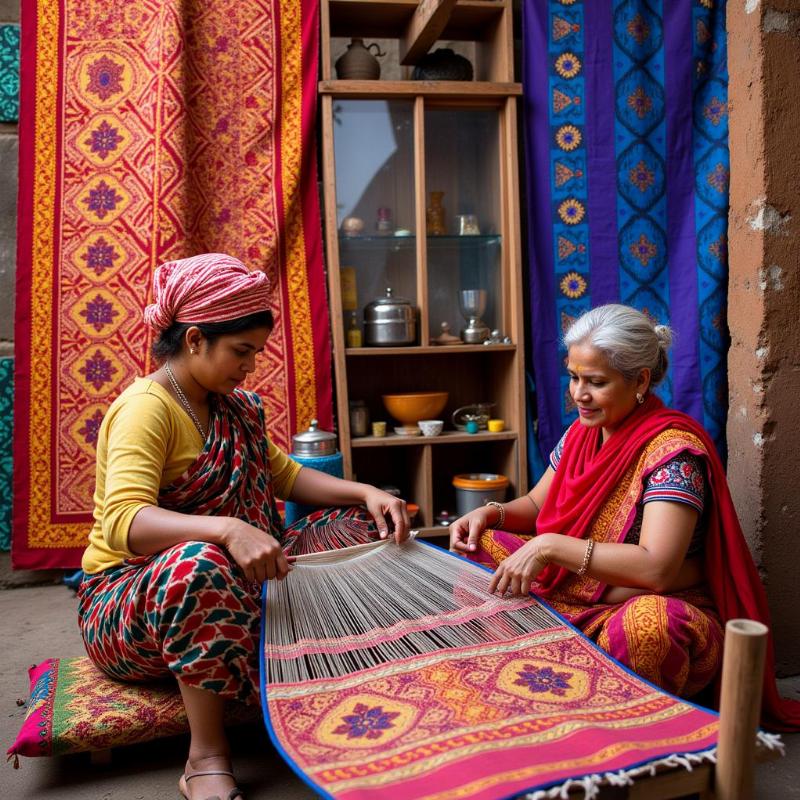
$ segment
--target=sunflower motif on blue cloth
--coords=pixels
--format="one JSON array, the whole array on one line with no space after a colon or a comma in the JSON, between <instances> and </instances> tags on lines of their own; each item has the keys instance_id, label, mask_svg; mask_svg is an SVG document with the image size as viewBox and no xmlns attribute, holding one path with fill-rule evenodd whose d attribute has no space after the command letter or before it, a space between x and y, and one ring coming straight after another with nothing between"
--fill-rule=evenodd
<instances>
[{"instance_id":1,"label":"sunflower motif on blue cloth","mask_svg":"<svg viewBox=\"0 0 800 800\"><path fill-rule=\"evenodd\" d=\"M650 27L641 13L637 13L635 17L631 19L627 26L627 30L631 37L639 44L645 41L650 34Z\"/></svg>"},{"instance_id":2,"label":"sunflower motif on blue cloth","mask_svg":"<svg viewBox=\"0 0 800 800\"><path fill-rule=\"evenodd\" d=\"M555 66L556 72L563 78L570 79L578 75L582 68L582 64L579 58L574 54L570 52L565 52L556 59Z\"/></svg>"},{"instance_id":3,"label":"sunflower motif on blue cloth","mask_svg":"<svg viewBox=\"0 0 800 800\"><path fill-rule=\"evenodd\" d=\"M559 216L563 222L569 225L575 225L581 222L585 214L585 209L582 203L573 198L568 198L561 203L558 208L558 212Z\"/></svg>"},{"instance_id":4,"label":"sunflower motif on blue cloth","mask_svg":"<svg viewBox=\"0 0 800 800\"><path fill-rule=\"evenodd\" d=\"M642 159L629 172L629 178L630 182L643 192L647 191L655 182L655 177L653 172Z\"/></svg>"},{"instance_id":5,"label":"sunflower motif on blue cloth","mask_svg":"<svg viewBox=\"0 0 800 800\"><path fill-rule=\"evenodd\" d=\"M577 127L570 125L565 125L558 129L555 138L558 145L561 149L568 152L576 149L581 143L582 139L582 135L580 131Z\"/></svg>"},{"instance_id":6,"label":"sunflower motif on blue cloth","mask_svg":"<svg viewBox=\"0 0 800 800\"><path fill-rule=\"evenodd\" d=\"M657 247L643 232L638 240L630 245L630 252L643 266L647 267L652 259L656 256L658 251Z\"/></svg>"},{"instance_id":7,"label":"sunflower motif on blue cloth","mask_svg":"<svg viewBox=\"0 0 800 800\"><path fill-rule=\"evenodd\" d=\"M562 278L559 285L562 293L567 297L571 299L576 299L581 297L585 292L587 288L587 282L581 274L572 270Z\"/></svg>"}]
</instances>

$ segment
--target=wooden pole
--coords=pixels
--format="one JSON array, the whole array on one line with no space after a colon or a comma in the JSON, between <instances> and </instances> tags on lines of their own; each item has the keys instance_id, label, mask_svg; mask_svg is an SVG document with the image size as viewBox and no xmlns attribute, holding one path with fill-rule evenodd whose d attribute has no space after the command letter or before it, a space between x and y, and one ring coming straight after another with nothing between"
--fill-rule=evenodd
<instances>
[{"instance_id":1,"label":"wooden pole","mask_svg":"<svg viewBox=\"0 0 800 800\"><path fill-rule=\"evenodd\" d=\"M720 710L720 724L715 777L715 793L717 800L754 800L754 774L756 735L760 713L768 629L763 623L745 619L728 620L725 633Z\"/></svg>"}]
</instances>

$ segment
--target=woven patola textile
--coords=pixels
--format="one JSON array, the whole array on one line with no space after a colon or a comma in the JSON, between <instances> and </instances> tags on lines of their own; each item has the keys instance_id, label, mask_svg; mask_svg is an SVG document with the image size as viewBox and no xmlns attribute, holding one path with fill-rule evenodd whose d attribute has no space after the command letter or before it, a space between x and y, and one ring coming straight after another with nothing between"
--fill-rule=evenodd
<instances>
[{"instance_id":1,"label":"woven patola textile","mask_svg":"<svg viewBox=\"0 0 800 800\"><path fill-rule=\"evenodd\" d=\"M631 305L672 326L676 334L667 378L658 390L666 404L691 415L705 426L724 458L727 411L727 224L729 172L725 0L527 0L523 3L526 169L530 239L531 327L538 408L538 438L545 458L577 414L569 393L561 338L571 322L590 308L615 301Z\"/></svg>"},{"instance_id":2,"label":"woven patola textile","mask_svg":"<svg viewBox=\"0 0 800 800\"><path fill-rule=\"evenodd\" d=\"M323 796L356 800L387 798L442 800L477 798L488 800L560 786L571 780L592 782L636 773L641 766L662 763L679 754L685 764L713 757L718 731L718 715L673 697L634 675L534 598L500 598L486 593L490 573L464 560L449 599L435 614L427 611L412 619L404 606L393 624L369 630L354 627L352 635L314 639L298 636L292 645L278 645L271 639L269 613L279 613L268 593L290 589L299 565L282 586L266 588L263 640L262 698L267 726L274 743L297 773ZM370 606L388 608L398 605L392 576L413 551L407 548L382 566L372 567L380 577L364 593L364 604L350 598L348 607L341 604L341 583L355 573L319 577L320 589L343 618L370 619ZM308 660L327 653L350 664L345 673L298 681L271 681L276 661ZM436 646L425 652L423 637L444 643L466 625L476 634L491 630L494 641L458 647ZM456 557L428 545L433 560L431 586ZM414 638L419 654L405 657L391 650ZM307 630L301 611L294 611L288 629ZM380 645L387 645L382 663L363 666L377 659L370 655ZM469 598L460 587L468 583L483 589ZM531 631L519 635L519 624Z\"/></svg>"},{"instance_id":3,"label":"woven patola textile","mask_svg":"<svg viewBox=\"0 0 800 800\"><path fill-rule=\"evenodd\" d=\"M23 5L22 100L20 127L20 190L16 317L14 565L29 568L77 566L91 518L97 432L107 406L135 376L150 372L150 333L142 321L142 310L152 299L152 273L160 262L204 252L226 252L267 273L271 281L276 325L257 373L246 384L264 397L274 441L287 448L292 432L317 417L323 427L331 427L330 352L315 168L314 121L316 102L318 8L314 0L226 1L222 0L106 3L95 0L34 0Z\"/></svg>"}]
</instances>

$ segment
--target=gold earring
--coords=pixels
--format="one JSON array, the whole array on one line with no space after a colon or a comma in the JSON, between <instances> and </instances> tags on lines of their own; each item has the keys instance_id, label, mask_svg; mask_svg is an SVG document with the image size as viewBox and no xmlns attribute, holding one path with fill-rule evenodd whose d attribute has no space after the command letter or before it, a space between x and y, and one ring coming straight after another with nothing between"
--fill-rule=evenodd
<instances>
[{"instance_id":1,"label":"gold earring","mask_svg":"<svg viewBox=\"0 0 800 800\"><path fill-rule=\"evenodd\" d=\"M196 354L196 351L193 347L192 349L191 347L190 352L192 355ZM641 400L640 401L641 403Z\"/></svg>"},{"instance_id":2,"label":"gold earring","mask_svg":"<svg viewBox=\"0 0 800 800\"><path fill-rule=\"evenodd\" d=\"M637 402L641 405L644 401L644 397L641 393L637 393L636 396Z\"/></svg>"}]
</instances>

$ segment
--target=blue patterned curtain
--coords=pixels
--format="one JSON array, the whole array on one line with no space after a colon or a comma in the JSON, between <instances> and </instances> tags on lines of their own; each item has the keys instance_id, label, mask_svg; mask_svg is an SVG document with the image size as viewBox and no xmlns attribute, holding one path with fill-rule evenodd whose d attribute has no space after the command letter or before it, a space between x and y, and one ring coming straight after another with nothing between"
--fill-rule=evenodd
<instances>
[{"instance_id":1,"label":"blue patterned curtain","mask_svg":"<svg viewBox=\"0 0 800 800\"><path fill-rule=\"evenodd\" d=\"M546 454L576 415L569 394L561 336L572 320L591 307L610 302L627 303L672 326L676 333L669 374L659 392L667 404L691 414L706 426L724 457L727 407L727 219L729 174L725 0L524 0L524 111L530 254L531 328L538 407L538 436L541 449Z\"/></svg>"}]
</instances>

